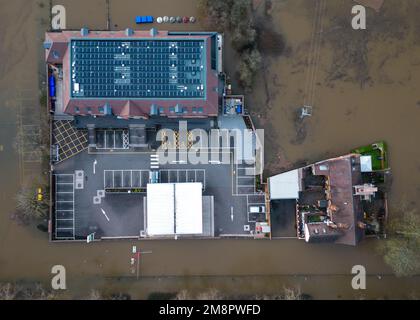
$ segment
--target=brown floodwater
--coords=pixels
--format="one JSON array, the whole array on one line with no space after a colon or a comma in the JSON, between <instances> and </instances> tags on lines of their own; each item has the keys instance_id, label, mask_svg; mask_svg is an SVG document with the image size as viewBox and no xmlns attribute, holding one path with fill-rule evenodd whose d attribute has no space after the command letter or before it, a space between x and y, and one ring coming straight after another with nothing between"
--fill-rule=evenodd
<instances>
[{"instance_id":1,"label":"brown floodwater","mask_svg":"<svg viewBox=\"0 0 420 320\"><path fill-rule=\"evenodd\" d=\"M49 282L51 267L58 264L66 266L68 287L71 293L82 296L91 288L128 292L134 297L145 298L148 293L156 291L176 292L184 287L196 293L212 286L228 293L277 293L285 286L298 286L316 298L406 298L420 295L420 278L396 279L375 250L376 242L369 239L356 248L331 245L311 245L295 240L254 241L250 240L150 241L120 241L85 244L48 243L47 236L32 226L20 226L9 218L15 207L14 196L27 177L41 175L39 163L30 161L19 155L13 146L17 132L24 126L39 125L36 110L40 110L38 94L43 67L42 41L49 22L49 1L0 0L0 179L0 192L2 203L0 211L0 281L15 281L20 280ZM418 87L420 83L419 47L414 40L398 39L392 44L379 42L369 43L368 50L373 85L362 89L350 81L334 80L332 84L323 81L332 61L333 39L329 43L327 36L321 37L321 45L310 45L315 9L312 1L299 0L273 1L269 12L273 28L284 35L287 48L282 56L267 55L264 60L267 67L258 77L255 90L248 98L248 107L258 122L266 128L267 156L268 168L273 171L290 167L303 161L314 161L330 155L346 153L349 149L384 138L389 144L394 181L390 198L394 205L404 199L416 206L419 193L420 150L415 147L420 113ZM196 16L196 0L111 1L109 7L110 25L112 29L135 28L134 16L138 14ZM105 29L107 25L107 1L53 0L67 8L67 28L77 29L85 25L92 29ZM350 289L350 270L354 264L364 264L369 275L366 292L361 293ZM307 98L314 107L314 115L304 123L303 136L297 139L294 112ZM143 256L140 281L130 273L131 248L134 244L153 253ZM340 11L337 5L350 6L350 1L328 1L323 18L324 29L333 28L332 18ZM203 30L203 26L198 23L194 25L166 25L170 29L187 30ZM228 48L224 63L229 73L234 71L232 50ZM315 57L319 57L319 67L306 63L312 48L319 48ZM264 1L255 14L262 14ZM407 7L406 14L416 16ZM409 25L415 28L415 23L409 20Z\"/></svg>"}]
</instances>

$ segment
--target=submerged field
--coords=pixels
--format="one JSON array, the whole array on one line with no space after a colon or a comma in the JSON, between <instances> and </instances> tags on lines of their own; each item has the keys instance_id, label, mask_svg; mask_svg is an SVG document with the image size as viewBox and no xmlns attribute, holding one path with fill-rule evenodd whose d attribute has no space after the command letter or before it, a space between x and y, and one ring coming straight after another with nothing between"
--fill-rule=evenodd
<instances>
[{"instance_id":1,"label":"submerged field","mask_svg":"<svg viewBox=\"0 0 420 320\"><path fill-rule=\"evenodd\" d=\"M393 186L390 194L392 206L398 206L402 202L407 202L414 207L418 207L418 197L420 193L420 151L412 144L418 136L418 124L420 120L420 97L417 89L420 83L420 46L419 35L420 27L415 12L420 5L420 1L402 1L387 0L379 13L369 9L367 13L367 31L355 31L350 26L352 1L321 1L310 4L304 0L288 1L271 1L269 8L258 8L256 15L271 24L273 30L284 36L285 48L281 55L266 53L263 70L256 81L257 86L248 101L253 116L266 131L266 169L271 173L291 168L303 163L316 161L328 157L344 154L357 147L384 139L389 145L389 164L393 173ZM300 121L296 117L299 108L304 104L313 106L313 116Z\"/></svg>"},{"instance_id":2,"label":"submerged field","mask_svg":"<svg viewBox=\"0 0 420 320\"><path fill-rule=\"evenodd\" d=\"M77 295L94 288L129 292L134 297L145 298L152 291L174 292L184 288L199 291L212 287L229 292L254 293L275 293L287 286L299 285L303 291L317 298L353 298L362 296L350 288L350 269L355 264L365 264L369 275L368 288L362 297L384 298L420 296L419 277L401 280L394 277L375 250L375 241L369 240L355 248L330 245L309 245L296 240L260 241L234 240L206 241L138 241L104 242L97 244L49 244L46 235L32 227L20 226L9 218L14 209L14 195L29 173L41 175L39 166L18 155L13 147L14 138L22 126L21 115L26 115L24 125L37 124L36 111L39 107L38 90L42 85L43 63L42 49L43 33L48 26L49 6L47 1L1 1L0 28L0 56L3 62L0 67L0 146L2 208L0 212L0 281L28 280L49 283L51 267L58 263L66 266L69 289ZM379 14L368 10L368 31L357 35L349 29L351 0L318 1L323 7L310 0L256 1L255 15L259 23L284 37L284 49L271 51L268 45L263 53L264 63L253 91L247 95L247 106L259 127L265 128L266 169L273 174L309 162L345 153L357 147L379 140L387 140L394 180L391 192L391 207L403 201L417 207L419 195L420 152L415 143L420 119L420 97L417 89L420 84L420 25L416 18L420 1L387 1ZM151 26L136 27L133 17L138 14L196 16L196 0L169 1L161 0L140 2L128 0L120 1L110 0L109 12L112 30L129 27L147 29ZM89 1L68 0L59 2L67 9L67 27L74 30L86 25L92 29L105 29L107 25L107 1ZM132 244L154 253L144 258L141 265L141 279L137 281L129 271ZM235 58L233 50L227 45L224 61L226 72L233 75ZM296 112L304 104L313 105L313 117L297 122ZM203 30L199 22L194 25L155 25L180 30Z\"/></svg>"}]
</instances>

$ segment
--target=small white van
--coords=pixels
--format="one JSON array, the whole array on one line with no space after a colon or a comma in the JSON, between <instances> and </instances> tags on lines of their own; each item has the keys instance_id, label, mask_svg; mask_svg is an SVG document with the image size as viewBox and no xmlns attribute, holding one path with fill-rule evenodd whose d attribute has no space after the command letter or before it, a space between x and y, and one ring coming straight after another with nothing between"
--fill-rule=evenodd
<instances>
[{"instance_id":1,"label":"small white van","mask_svg":"<svg viewBox=\"0 0 420 320\"><path fill-rule=\"evenodd\" d=\"M259 205L257 206L250 206L249 209L250 213L265 213L265 206L263 205Z\"/></svg>"}]
</instances>

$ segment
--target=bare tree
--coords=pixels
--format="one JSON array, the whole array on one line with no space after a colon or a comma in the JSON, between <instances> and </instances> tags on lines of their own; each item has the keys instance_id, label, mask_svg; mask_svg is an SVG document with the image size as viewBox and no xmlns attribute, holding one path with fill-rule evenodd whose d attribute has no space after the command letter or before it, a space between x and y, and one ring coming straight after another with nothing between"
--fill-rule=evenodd
<instances>
[{"instance_id":1,"label":"bare tree","mask_svg":"<svg viewBox=\"0 0 420 320\"><path fill-rule=\"evenodd\" d=\"M45 289L42 284L38 283L31 283L24 286L17 283L13 283L7 282L9 283L0 283L0 300L50 300L57 299L58 296L54 291Z\"/></svg>"},{"instance_id":2,"label":"bare tree","mask_svg":"<svg viewBox=\"0 0 420 320\"><path fill-rule=\"evenodd\" d=\"M194 300L193 296L191 295L189 291L184 289L177 293L176 297L175 295L175 300Z\"/></svg>"},{"instance_id":3,"label":"bare tree","mask_svg":"<svg viewBox=\"0 0 420 320\"><path fill-rule=\"evenodd\" d=\"M44 218L47 216L49 204L48 201L48 197L44 194L42 200L37 200L36 187L23 187L20 191L16 196L16 201L17 201L16 205L17 213L26 219L37 218ZM46 191L45 187L42 188L42 190Z\"/></svg>"},{"instance_id":4,"label":"bare tree","mask_svg":"<svg viewBox=\"0 0 420 320\"><path fill-rule=\"evenodd\" d=\"M0 283L0 300L15 300L18 293L18 289L16 285L8 282L9 283Z\"/></svg>"},{"instance_id":5,"label":"bare tree","mask_svg":"<svg viewBox=\"0 0 420 320\"><path fill-rule=\"evenodd\" d=\"M88 300L102 300L104 299L102 295L98 290L94 289L92 289L89 294L87 298L85 299Z\"/></svg>"},{"instance_id":6,"label":"bare tree","mask_svg":"<svg viewBox=\"0 0 420 320\"><path fill-rule=\"evenodd\" d=\"M269 295L261 295L263 296L258 295L253 298L256 300L301 300L310 298L310 296L308 295L302 294L300 287L284 287L283 290L284 291L279 294Z\"/></svg>"},{"instance_id":7,"label":"bare tree","mask_svg":"<svg viewBox=\"0 0 420 320\"><path fill-rule=\"evenodd\" d=\"M43 285L39 283L34 283L36 284L32 287L22 290L22 298L25 300L52 300L57 299L58 296L54 291L45 289Z\"/></svg>"},{"instance_id":8,"label":"bare tree","mask_svg":"<svg viewBox=\"0 0 420 320\"><path fill-rule=\"evenodd\" d=\"M408 276L420 273L420 217L415 210L411 210L402 204L401 208L401 212L389 221L387 229L388 238L383 242L380 243L379 248L384 257L384 261L391 267L397 276Z\"/></svg>"},{"instance_id":9,"label":"bare tree","mask_svg":"<svg viewBox=\"0 0 420 320\"><path fill-rule=\"evenodd\" d=\"M218 31L223 32L228 30L230 25L230 13L233 3L237 0L200 0L198 3L198 15L201 20L205 21L208 26L212 28L216 28Z\"/></svg>"},{"instance_id":10,"label":"bare tree","mask_svg":"<svg viewBox=\"0 0 420 320\"><path fill-rule=\"evenodd\" d=\"M197 300L223 300L224 298L224 297L219 290L212 288L208 290L197 295Z\"/></svg>"},{"instance_id":11,"label":"bare tree","mask_svg":"<svg viewBox=\"0 0 420 320\"><path fill-rule=\"evenodd\" d=\"M261 57L260 52L256 49L250 49L243 52L241 56L241 59L239 63L239 80L244 89L248 91L251 90L254 80L255 76L259 69L261 64Z\"/></svg>"},{"instance_id":12,"label":"bare tree","mask_svg":"<svg viewBox=\"0 0 420 320\"><path fill-rule=\"evenodd\" d=\"M302 300L302 295L301 291L299 287L284 287L283 301L284 300Z\"/></svg>"},{"instance_id":13,"label":"bare tree","mask_svg":"<svg viewBox=\"0 0 420 320\"><path fill-rule=\"evenodd\" d=\"M261 55L258 48L257 30L254 25L254 19L251 10L251 0L200 0L199 5L199 11L202 16L206 18L212 27L216 26L220 31L229 32L231 36L231 42L234 49L238 52L240 59L238 63L238 75L241 86L247 91L251 91L256 74L260 68L261 62Z\"/></svg>"}]
</instances>

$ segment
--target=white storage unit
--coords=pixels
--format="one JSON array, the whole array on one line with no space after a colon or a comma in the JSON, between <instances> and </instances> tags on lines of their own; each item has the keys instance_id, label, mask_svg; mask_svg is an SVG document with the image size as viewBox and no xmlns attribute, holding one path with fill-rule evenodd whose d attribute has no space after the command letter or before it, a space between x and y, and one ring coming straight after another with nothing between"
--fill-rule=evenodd
<instances>
[{"instance_id":1,"label":"white storage unit","mask_svg":"<svg viewBox=\"0 0 420 320\"><path fill-rule=\"evenodd\" d=\"M365 156L360 156L361 170L361 172L372 172L372 157L369 155Z\"/></svg>"}]
</instances>

